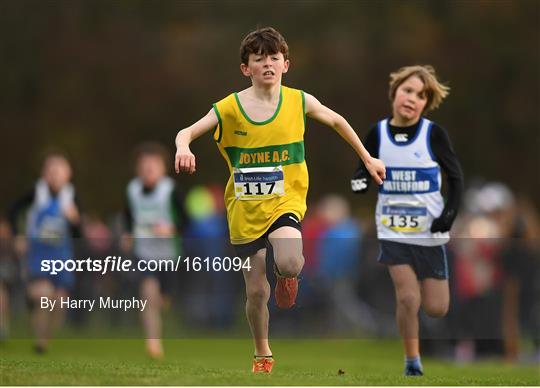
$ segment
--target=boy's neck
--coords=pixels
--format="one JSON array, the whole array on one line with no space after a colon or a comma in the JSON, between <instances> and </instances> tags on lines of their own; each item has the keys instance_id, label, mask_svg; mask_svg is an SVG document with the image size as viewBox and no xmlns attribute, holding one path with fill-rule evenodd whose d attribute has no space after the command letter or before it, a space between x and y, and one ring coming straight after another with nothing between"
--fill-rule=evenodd
<instances>
[{"instance_id":1,"label":"boy's neck","mask_svg":"<svg viewBox=\"0 0 540 388\"><path fill-rule=\"evenodd\" d=\"M250 93L257 99L263 101L274 102L279 100L281 89L281 84L277 82L277 84L269 86L270 87L252 85L250 89Z\"/></svg>"},{"instance_id":2,"label":"boy's neck","mask_svg":"<svg viewBox=\"0 0 540 388\"><path fill-rule=\"evenodd\" d=\"M406 120L399 117L393 116L390 121L390 125L391 125L395 127L410 127L417 124L420 120L421 119L415 120Z\"/></svg>"},{"instance_id":3,"label":"boy's neck","mask_svg":"<svg viewBox=\"0 0 540 388\"><path fill-rule=\"evenodd\" d=\"M66 184L67 186L67 183L63 185L59 188L54 188L48 183L47 182L47 187L51 195L55 196L59 194L59 193Z\"/></svg>"}]
</instances>

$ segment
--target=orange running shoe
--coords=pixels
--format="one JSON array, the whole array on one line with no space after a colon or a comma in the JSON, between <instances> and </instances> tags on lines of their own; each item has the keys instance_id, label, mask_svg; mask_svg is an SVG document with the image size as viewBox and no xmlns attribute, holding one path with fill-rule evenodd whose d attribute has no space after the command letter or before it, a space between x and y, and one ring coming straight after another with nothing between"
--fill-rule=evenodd
<instances>
[{"instance_id":1,"label":"orange running shoe","mask_svg":"<svg viewBox=\"0 0 540 388\"><path fill-rule=\"evenodd\" d=\"M272 370L275 361L274 361L273 357L255 357L253 361L253 365L252 370L253 373L270 373Z\"/></svg>"},{"instance_id":2,"label":"orange running shoe","mask_svg":"<svg viewBox=\"0 0 540 388\"><path fill-rule=\"evenodd\" d=\"M274 272L276 276L275 295L276 304L280 308L284 309L288 309L292 307L295 303L298 291L298 281L297 277L289 278L284 277L279 274L276 266L274 264Z\"/></svg>"}]
</instances>

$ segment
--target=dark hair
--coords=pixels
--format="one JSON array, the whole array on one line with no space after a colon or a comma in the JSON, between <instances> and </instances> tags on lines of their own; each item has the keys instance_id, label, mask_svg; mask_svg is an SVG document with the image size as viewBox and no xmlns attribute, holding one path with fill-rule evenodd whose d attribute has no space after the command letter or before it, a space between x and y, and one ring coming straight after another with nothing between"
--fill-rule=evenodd
<instances>
[{"instance_id":1,"label":"dark hair","mask_svg":"<svg viewBox=\"0 0 540 388\"><path fill-rule=\"evenodd\" d=\"M241 63L248 64L249 56L251 54L271 55L281 52L287 61L289 54L289 48L283 36L278 31L271 27L264 27L251 32L244 38L240 46L240 55Z\"/></svg>"},{"instance_id":2,"label":"dark hair","mask_svg":"<svg viewBox=\"0 0 540 388\"><path fill-rule=\"evenodd\" d=\"M166 148L162 144L155 142L145 142L136 147L134 154L136 163L143 157L146 156L157 156L162 159L166 166L168 166L170 161L170 154Z\"/></svg>"},{"instance_id":3,"label":"dark hair","mask_svg":"<svg viewBox=\"0 0 540 388\"><path fill-rule=\"evenodd\" d=\"M64 159L69 165L70 163L70 159L67 153L62 149L58 147L47 147L44 151L40 153L40 165L43 166L51 159Z\"/></svg>"}]
</instances>

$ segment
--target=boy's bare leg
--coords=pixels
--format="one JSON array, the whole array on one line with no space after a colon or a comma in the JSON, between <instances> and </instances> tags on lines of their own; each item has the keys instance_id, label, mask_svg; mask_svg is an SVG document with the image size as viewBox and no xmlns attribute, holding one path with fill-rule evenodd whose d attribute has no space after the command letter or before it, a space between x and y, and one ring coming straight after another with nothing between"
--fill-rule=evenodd
<instances>
[{"instance_id":1,"label":"boy's bare leg","mask_svg":"<svg viewBox=\"0 0 540 388\"><path fill-rule=\"evenodd\" d=\"M141 318L146 337L146 342L147 350L150 356L155 358L159 358L163 356L163 351L161 341L161 294L159 281L154 277L146 277L141 281L140 288L140 292L141 298L147 300L146 308L141 313Z\"/></svg>"},{"instance_id":2,"label":"boy's bare leg","mask_svg":"<svg viewBox=\"0 0 540 388\"><path fill-rule=\"evenodd\" d=\"M268 335L269 319L268 302L270 295L270 287L266 275L266 266L265 261L266 253L266 249L261 249L254 255L250 256L251 270L243 269L243 273L245 281L247 301L246 302L246 313L254 341L255 351L255 356L268 356L273 354L269 346Z\"/></svg>"},{"instance_id":3,"label":"boy's bare leg","mask_svg":"<svg viewBox=\"0 0 540 388\"><path fill-rule=\"evenodd\" d=\"M283 226L269 234L269 239L274 251L274 260L281 276L289 278L297 277L303 268L304 263L302 237L301 233L298 229L288 226Z\"/></svg>"},{"instance_id":4,"label":"boy's bare leg","mask_svg":"<svg viewBox=\"0 0 540 388\"><path fill-rule=\"evenodd\" d=\"M506 361L513 362L517 361L519 356L520 343L519 306L519 297L521 286L520 281L514 276L510 276L504 281L502 296L502 330Z\"/></svg>"},{"instance_id":5,"label":"boy's bare leg","mask_svg":"<svg viewBox=\"0 0 540 388\"><path fill-rule=\"evenodd\" d=\"M275 296L276 305L281 308L286 309L293 307L296 301L298 290L298 281L297 277L302 269L304 262L302 251L302 243L301 232L295 228L289 226L285 226L275 230L269 234L269 240L273 247L276 277Z\"/></svg>"},{"instance_id":6,"label":"boy's bare leg","mask_svg":"<svg viewBox=\"0 0 540 388\"><path fill-rule=\"evenodd\" d=\"M66 314L66 310L61 308L57 308L52 312L51 321L51 333L53 333L62 326L65 320ZM56 306L60 306L62 297L64 301L69 295L68 291L64 289L57 289L55 295L56 301Z\"/></svg>"},{"instance_id":7,"label":"boy's bare leg","mask_svg":"<svg viewBox=\"0 0 540 388\"><path fill-rule=\"evenodd\" d=\"M38 350L44 350L48 343L50 337L52 314L48 309L43 309L40 307L41 297L46 297L50 300L55 299L55 292L54 285L49 280L43 279L32 280L27 289L28 297L32 301L31 323L36 336L36 346ZM59 309L58 304L54 309Z\"/></svg>"},{"instance_id":8,"label":"boy's bare leg","mask_svg":"<svg viewBox=\"0 0 540 388\"><path fill-rule=\"evenodd\" d=\"M411 358L419 356L419 342L418 335L419 329L418 314L420 306L421 296L419 283L413 270L410 266L406 265L389 265L388 268L394 285L396 297L396 318L399 331L402 337L406 357Z\"/></svg>"},{"instance_id":9,"label":"boy's bare leg","mask_svg":"<svg viewBox=\"0 0 540 388\"><path fill-rule=\"evenodd\" d=\"M444 317L448 313L450 299L449 288L449 283L447 279L442 279L428 278L421 281L421 302L422 308L427 315L436 318Z\"/></svg>"},{"instance_id":10,"label":"boy's bare leg","mask_svg":"<svg viewBox=\"0 0 540 388\"><path fill-rule=\"evenodd\" d=\"M9 317L10 313L9 304L9 295L7 287L2 283L0 283L0 342L4 339L3 337L8 335L9 329Z\"/></svg>"}]
</instances>

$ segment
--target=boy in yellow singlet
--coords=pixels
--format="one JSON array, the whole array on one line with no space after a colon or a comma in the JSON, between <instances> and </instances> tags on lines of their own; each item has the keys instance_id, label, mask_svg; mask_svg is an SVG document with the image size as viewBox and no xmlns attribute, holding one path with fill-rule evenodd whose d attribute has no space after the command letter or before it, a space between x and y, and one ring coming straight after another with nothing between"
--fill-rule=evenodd
<instances>
[{"instance_id":1,"label":"boy in yellow singlet","mask_svg":"<svg viewBox=\"0 0 540 388\"><path fill-rule=\"evenodd\" d=\"M371 157L352 128L343 117L323 105L314 97L304 92L281 85L282 76L289 69L288 46L281 34L270 26L249 33L240 44L241 73L251 79L252 86L238 93L234 93L214 104L206 116L178 133L176 140L177 150L175 160L176 172L195 173L195 157L188 147L192 141L212 129L217 146L227 163L231 174L226 187L225 198L230 237L238 256L250 259L250 270L243 269L247 295L246 312L254 341L255 353L252 372L271 372L274 362L268 340L269 311L267 305L270 295L270 287L266 275L265 257L267 248L272 248L274 255L274 271L277 277L275 292L276 305L287 309L294 305L298 289L297 278L304 264L300 223L305 214L308 185L308 173L305 160L303 139L306 115L335 129L354 149L378 185L385 177L385 167L381 161Z\"/></svg>"}]
</instances>

